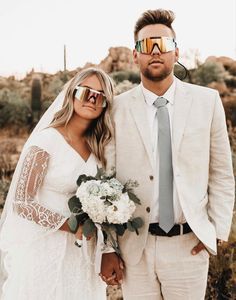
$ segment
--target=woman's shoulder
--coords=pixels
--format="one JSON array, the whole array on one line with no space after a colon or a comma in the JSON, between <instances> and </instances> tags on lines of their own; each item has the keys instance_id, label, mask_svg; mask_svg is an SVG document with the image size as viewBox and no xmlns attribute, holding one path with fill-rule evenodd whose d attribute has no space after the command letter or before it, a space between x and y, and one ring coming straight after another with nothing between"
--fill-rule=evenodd
<instances>
[{"instance_id":1,"label":"woman's shoulder","mask_svg":"<svg viewBox=\"0 0 236 300\"><path fill-rule=\"evenodd\" d=\"M54 149L58 149L60 146L60 139L58 139L58 134L56 129L51 127L50 127L43 129L35 134L32 138L29 144L30 147L34 147L36 146L46 151L50 154Z\"/></svg>"}]
</instances>

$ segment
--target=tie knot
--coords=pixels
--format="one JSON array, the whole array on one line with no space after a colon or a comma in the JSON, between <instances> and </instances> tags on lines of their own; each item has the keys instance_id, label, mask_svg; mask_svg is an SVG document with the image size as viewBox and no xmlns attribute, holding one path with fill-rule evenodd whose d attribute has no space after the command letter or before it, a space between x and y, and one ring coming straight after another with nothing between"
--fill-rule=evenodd
<instances>
[{"instance_id":1,"label":"tie knot","mask_svg":"<svg viewBox=\"0 0 236 300\"><path fill-rule=\"evenodd\" d=\"M159 108L165 106L168 102L165 98L161 97L159 97L155 100L154 104L156 108Z\"/></svg>"}]
</instances>

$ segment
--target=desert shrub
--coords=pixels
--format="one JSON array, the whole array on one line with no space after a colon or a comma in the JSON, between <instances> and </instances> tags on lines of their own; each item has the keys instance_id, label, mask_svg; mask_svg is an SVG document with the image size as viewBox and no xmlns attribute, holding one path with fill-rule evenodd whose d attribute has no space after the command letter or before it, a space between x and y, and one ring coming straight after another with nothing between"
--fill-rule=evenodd
<instances>
[{"instance_id":1,"label":"desert shrub","mask_svg":"<svg viewBox=\"0 0 236 300\"><path fill-rule=\"evenodd\" d=\"M110 74L114 80L117 84L123 81L127 80L131 82L132 83L140 83L140 76L138 72L130 71L117 71L119 72L114 72Z\"/></svg>"},{"instance_id":2,"label":"desert shrub","mask_svg":"<svg viewBox=\"0 0 236 300\"><path fill-rule=\"evenodd\" d=\"M134 84L131 82L127 80L125 80L115 85L115 94L118 95L126 91L127 91L136 86L136 84Z\"/></svg>"},{"instance_id":3,"label":"desert shrub","mask_svg":"<svg viewBox=\"0 0 236 300\"><path fill-rule=\"evenodd\" d=\"M0 96L0 128L2 128L9 125L14 125L20 127L20 126L24 126L29 124L29 120L31 116L31 113L29 105L16 92L5 89L4 91L1 91Z\"/></svg>"},{"instance_id":4,"label":"desert shrub","mask_svg":"<svg viewBox=\"0 0 236 300\"><path fill-rule=\"evenodd\" d=\"M206 300L236 299L234 297L236 294L236 250L235 252L236 246L236 240L235 236L236 232L236 215L234 212L234 215L231 233L228 243L224 246L218 248L218 255L210 257L210 262L208 279L208 283L206 295Z\"/></svg>"},{"instance_id":5,"label":"desert shrub","mask_svg":"<svg viewBox=\"0 0 236 300\"><path fill-rule=\"evenodd\" d=\"M226 74L225 70L222 64L216 62L208 61L200 66L198 69L196 69L193 75L194 77L193 79L195 83L200 85L205 86L214 81L217 82L221 82L223 81Z\"/></svg>"},{"instance_id":6,"label":"desert shrub","mask_svg":"<svg viewBox=\"0 0 236 300\"><path fill-rule=\"evenodd\" d=\"M4 178L0 179L0 209L2 209L4 205L4 202L6 198L10 184L10 179L8 178Z\"/></svg>"},{"instance_id":7,"label":"desert shrub","mask_svg":"<svg viewBox=\"0 0 236 300\"><path fill-rule=\"evenodd\" d=\"M52 79L49 84L48 88L48 92L55 98L60 92L61 91L64 84L64 83L60 78L56 77Z\"/></svg>"},{"instance_id":8,"label":"desert shrub","mask_svg":"<svg viewBox=\"0 0 236 300\"><path fill-rule=\"evenodd\" d=\"M47 100L45 101L43 101L42 104L42 108L41 111L42 109L42 114L47 110L52 103L54 101Z\"/></svg>"}]
</instances>

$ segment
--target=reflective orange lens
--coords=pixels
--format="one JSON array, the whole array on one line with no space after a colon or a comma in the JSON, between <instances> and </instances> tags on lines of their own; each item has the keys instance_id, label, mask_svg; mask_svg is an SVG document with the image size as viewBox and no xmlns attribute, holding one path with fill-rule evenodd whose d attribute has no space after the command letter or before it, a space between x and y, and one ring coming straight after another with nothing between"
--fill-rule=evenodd
<instances>
[{"instance_id":1,"label":"reflective orange lens","mask_svg":"<svg viewBox=\"0 0 236 300\"><path fill-rule=\"evenodd\" d=\"M100 107L105 108L107 104L106 98L104 94L104 93L91 89L87 87L78 86L76 89L75 98L80 101L84 102L88 102L92 100L94 101L96 107Z\"/></svg>"},{"instance_id":2,"label":"reflective orange lens","mask_svg":"<svg viewBox=\"0 0 236 300\"><path fill-rule=\"evenodd\" d=\"M165 53L171 51L173 51L176 47L176 43L174 39L175 38L167 37L149 37L151 38L146 38L142 40L136 42L135 49L139 52L143 54L151 54L155 46L156 44L161 53Z\"/></svg>"}]
</instances>

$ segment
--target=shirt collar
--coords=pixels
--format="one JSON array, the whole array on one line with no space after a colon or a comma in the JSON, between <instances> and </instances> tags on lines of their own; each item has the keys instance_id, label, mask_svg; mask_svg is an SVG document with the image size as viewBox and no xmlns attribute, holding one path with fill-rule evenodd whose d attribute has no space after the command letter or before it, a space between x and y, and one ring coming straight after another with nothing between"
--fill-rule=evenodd
<instances>
[{"instance_id":1,"label":"shirt collar","mask_svg":"<svg viewBox=\"0 0 236 300\"><path fill-rule=\"evenodd\" d=\"M162 95L157 95L144 87L141 81L141 87L146 103L151 106L151 104L152 106L157 98L158 97L162 97L166 99L169 103L173 105L174 103L174 99L176 84L176 82L175 77L173 81L173 82L166 92Z\"/></svg>"}]
</instances>

